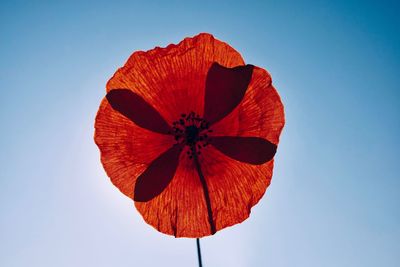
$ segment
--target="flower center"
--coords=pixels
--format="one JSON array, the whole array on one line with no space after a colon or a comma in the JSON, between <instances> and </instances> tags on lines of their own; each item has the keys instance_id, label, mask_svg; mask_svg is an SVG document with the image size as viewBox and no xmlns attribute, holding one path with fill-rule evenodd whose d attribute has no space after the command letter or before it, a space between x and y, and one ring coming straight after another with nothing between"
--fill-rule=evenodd
<instances>
[{"instance_id":1,"label":"flower center","mask_svg":"<svg viewBox=\"0 0 400 267\"><path fill-rule=\"evenodd\" d=\"M189 125L191 126L186 126L185 132L185 136L187 144L193 144L197 141L199 133L199 129L195 126L193 125Z\"/></svg>"},{"instance_id":2,"label":"flower center","mask_svg":"<svg viewBox=\"0 0 400 267\"><path fill-rule=\"evenodd\" d=\"M177 144L180 144L188 146L191 149L187 151L187 155L191 158L196 154L201 154L200 150L208 145L210 140L208 133L213 132L209 127L209 123L194 112L190 112L189 114L182 114L179 120L173 122L173 133Z\"/></svg>"}]
</instances>

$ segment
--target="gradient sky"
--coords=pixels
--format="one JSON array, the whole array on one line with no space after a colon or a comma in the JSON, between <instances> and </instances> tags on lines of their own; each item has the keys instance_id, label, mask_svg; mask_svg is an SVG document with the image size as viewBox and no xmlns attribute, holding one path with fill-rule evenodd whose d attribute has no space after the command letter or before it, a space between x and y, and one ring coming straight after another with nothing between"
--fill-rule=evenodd
<instances>
[{"instance_id":1,"label":"gradient sky","mask_svg":"<svg viewBox=\"0 0 400 267\"><path fill-rule=\"evenodd\" d=\"M194 239L177 239L159 233L145 223L129 199L120 193L107 178L99 160L99 152L93 140L95 114L105 93L105 84L118 67L122 66L132 52L175 43L186 37L208 32L231 45L242 54L246 62L266 68L271 74L285 106L286 123L278 150L272 183L263 199L252 211L251 217L242 224L231 227L201 241L204 267L239 266L307 267L400 266L400 158L400 24L397 1L245 1L241 3L229 1L158 2L148 1L103 1L54 3L42 1L4 1L0 3L0 236L0 267L47 267L94 266L98 267L163 266L198 266Z\"/></svg>"}]
</instances>

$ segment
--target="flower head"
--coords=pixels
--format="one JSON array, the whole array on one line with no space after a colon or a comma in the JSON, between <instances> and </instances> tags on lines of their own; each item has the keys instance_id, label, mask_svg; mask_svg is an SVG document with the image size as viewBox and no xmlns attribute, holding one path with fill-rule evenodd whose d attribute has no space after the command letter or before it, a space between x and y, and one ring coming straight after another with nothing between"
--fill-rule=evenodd
<instances>
[{"instance_id":1,"label":"flower head","mask_svg":"<svg viewBox=\"0 0 400 267\"><path fill-rule=\"evenodd\" d=\"M263 69L252 65L246 65L238 52L228 45L207 34L200 34L192 38L187 38L177 45L154 49L146 52L135 52L107 83L107 94L100 105L95 124L95 141L100 149L103 166L114 185L126 195L135 200L136 207L146 221L161 232L179 237L199 237L212 234L224 228L241 222L249 216L251 207L259 201L271 181L274 157L284 123L283 105L272 83L270 75Z\"/></svg>"}]
</instances>

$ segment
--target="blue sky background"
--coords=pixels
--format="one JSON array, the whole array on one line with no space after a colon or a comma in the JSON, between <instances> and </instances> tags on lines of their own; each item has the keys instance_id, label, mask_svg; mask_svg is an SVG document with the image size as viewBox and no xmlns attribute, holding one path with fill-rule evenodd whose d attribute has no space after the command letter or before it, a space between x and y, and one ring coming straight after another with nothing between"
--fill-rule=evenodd
<instances>
[{"instance_id":1,"label":"blue sky background","mask_svg":"<svg viewBox=\"0 0 400 267\"><path fill-rule=\"evenodd\" d=\"M176 239L159 233L143 222L132 202L111 185L99 161L99 152L93 141L94 119L107 82L117 68L123 65L132 52L178 42L185 37L207 32L230 44L242 54L246 62L266 68L270 72L285 105L287 124L281 137L272 184L247 221L201 240L204 267L234 266L304 266L308 267L351 266L400 266L400 260L400 164L399 160L400 142L400 24L397 1L245 1L241 3L229 1L161 1L101 1L56 3L52 1L0 1L0 12L0 266L11 267L17 266L60 267L79 266L114 267L143 266L197 266L195 241L191 239Z\"/></svg>"}]
</instances>

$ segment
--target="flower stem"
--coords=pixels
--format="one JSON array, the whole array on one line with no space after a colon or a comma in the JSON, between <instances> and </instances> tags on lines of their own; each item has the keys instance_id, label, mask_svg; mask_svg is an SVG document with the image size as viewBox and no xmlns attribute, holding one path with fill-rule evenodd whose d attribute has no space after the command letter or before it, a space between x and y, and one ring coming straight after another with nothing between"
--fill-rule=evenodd
<instances>
[{"instance_id":1,"label":"flower stem","mask_svg":"<svg viewBox=\"0 0 400 267\"><path fill-rule=\"evenodd\" d=\"M210 226L211 233L212 235L215 234L216 230L216 228L213 220L213 216L212 212L211 205L208 188L206 181L202 172L198 157L196 149L193 154L193 156L196 167L200 180L202 184L204 195L205 197L208 214L208 218Z\"/></svg>"},{"instance_id":2,"label":"flower stem","mask_svg":"<svg viewBox=\"0 0 400 267\"><path fill-rule=\"evenodd\" d=\"M202 267L202 261L201 257L200 242L198 237L196 240L197 247L197 251L198 257L199 267Z\"/></svg>"}]
</instances>

